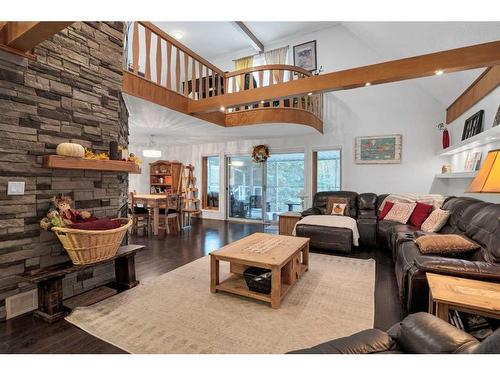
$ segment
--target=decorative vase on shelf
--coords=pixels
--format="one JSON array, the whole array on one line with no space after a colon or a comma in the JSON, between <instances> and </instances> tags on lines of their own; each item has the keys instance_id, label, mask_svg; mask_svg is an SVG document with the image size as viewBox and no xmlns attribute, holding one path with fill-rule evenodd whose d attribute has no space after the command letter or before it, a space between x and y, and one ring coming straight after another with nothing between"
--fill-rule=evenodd
<instances>
[{"instance_id":1,"label":"decorative vase on shelf","mask_svg":"<svg viewBox=\"0 0 500 375\"><path fill-rule=\"evenodd\" d=\"M442 144L444 150L450 146L450 138L448 130L446 128L443 130L442 139Z\"/></svg>"},{"instance_id":2,"label":"decorative vase on shelf","mask_svg":"<svg viewBox=\"0 0 500 375\"><path fill-rule=\"evenodd\" d=\"M446 124L442 123L440 123L435 126L439 129L438 130L442 131L442 146L444 150L450 146L450 137Z\"/></svg>"}]
</instances>

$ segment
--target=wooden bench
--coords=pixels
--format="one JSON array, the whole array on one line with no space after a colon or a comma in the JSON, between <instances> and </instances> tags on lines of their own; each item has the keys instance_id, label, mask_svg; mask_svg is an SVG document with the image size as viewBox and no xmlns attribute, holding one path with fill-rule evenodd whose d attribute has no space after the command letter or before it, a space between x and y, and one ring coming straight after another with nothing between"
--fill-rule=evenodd
<instances>
[{"instance_id":1,"label":"wooden bench","mask_svg":"<svg viewBox=\"0 0 500 375\"><path fill-rule=\"evenodd\" d=\"M115 281L114 286L120 290L124 290L132 288L139 284L135 272L135 256L137 252L145 247L141 245L126 245L120 247L117 253L113 258L100 262L89 265L76 266L71 263L66 263L32 271L32 272L23 275L24 280L37 285L38 291L38 308L33 315L51 323L61 319L65 316L67 311L63 305L63 295L62 280L66 275L113 261L115 266Z\"/></svg>"}]
</instances>

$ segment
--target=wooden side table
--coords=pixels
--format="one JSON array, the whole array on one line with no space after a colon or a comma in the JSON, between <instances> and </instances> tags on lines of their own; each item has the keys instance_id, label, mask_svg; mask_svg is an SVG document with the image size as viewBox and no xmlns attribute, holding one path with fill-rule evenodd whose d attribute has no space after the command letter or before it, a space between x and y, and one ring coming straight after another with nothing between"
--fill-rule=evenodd
<instances>
[{"instance_id":1,"label":"wooden side table","mask_svg":"<svg viewBox=\"0 0 500 375\"><path fill-rule=\"evenodd\" d=\"M279 234L282 235L287 235L291 236L296 223L301 219L301 213L295 212L285 212L279 214Z\"/></svg>"},{"instance_id":2,"label":"wooden side table","mask_svg":"<svg viewBox=\"0 0 500 375\"><path fill-rule=\"evenodd\" d=\"M429 286L429 313L430 313L448 322L448 313L450 309L479 315L496 319L500 319L500 284L496 283L462 278L429 273L426 274Z\"/></svg>"}]
</instances>

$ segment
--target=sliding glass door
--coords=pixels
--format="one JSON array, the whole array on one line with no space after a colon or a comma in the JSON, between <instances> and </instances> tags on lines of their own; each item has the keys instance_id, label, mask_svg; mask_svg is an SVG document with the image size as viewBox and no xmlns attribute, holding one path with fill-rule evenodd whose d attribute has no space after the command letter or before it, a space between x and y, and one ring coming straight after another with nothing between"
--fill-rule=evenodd
<instances>
[{"instance_id":1,"label":"sliding glass door","mask_svg":"<svg viewBox=\"0 0 500 375\"><path fill-rule=\"evenodd\" d=\"M226 158L227 168L227 208L228 218L233 219L237 219L263 221L265 212L267 208L264 196L264 175L265 165L262 163L258 164L253 162L249 156L229 156Z\"/></svg>"},{"instance_id":2,"label":"sliding glass door","mask_svg":"<svg viewBox=\"0 0 500 375\"><path fill-rule=\"evenodd\" d=\"M304 161L304 153L273 153L265 163L256 163L248 156L230 156L226 157L227 173L227 215L229 219L253 220L265 222L276 222L279 213L290 211L301 212L302 208L301 197L304 193L305 184Z\"/></svg>"},{"instance_id":3,"label":"sliding glass door","mask_svg":"<svg viewBox=\"0 0 500 375\"><path fill-rule=\"evenodd\" d=\"M298 212L302 211L301 195L303 195L305 184L304 161L304 153L282 153L280 154L273 154L268 158L267 163L266 182L267 180L266 194L266 198L270 209L266 213L266 221L276 222L280 212L293 211Z\"/></svg>"}]
</instances>

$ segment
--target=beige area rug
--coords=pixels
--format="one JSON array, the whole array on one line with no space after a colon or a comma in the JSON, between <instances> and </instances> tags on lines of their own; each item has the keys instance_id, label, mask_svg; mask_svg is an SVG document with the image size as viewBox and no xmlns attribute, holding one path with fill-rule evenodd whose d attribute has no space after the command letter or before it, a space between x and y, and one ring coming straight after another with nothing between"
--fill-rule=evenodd
<instances>
[{"instance_id":1,"label":"beige area rug","mask_svg":"<svg viewBox=\"0 0 500 375\"><path fill-rule=\"evenodd\" d=\"M225 293L212 294L209 290L209 257L204 257L121 294L116 295L95 305L75 309L66 319L83 330L130 353L282 353L310 346L372 327L374 314L375 263L373 259L364 260L317 254L310 254L310 270L301 278L284 299L280 309L271 309L269 304ZM221 280L230 272L225 262L221 262Z\"/></svg>"}]
</instances>

